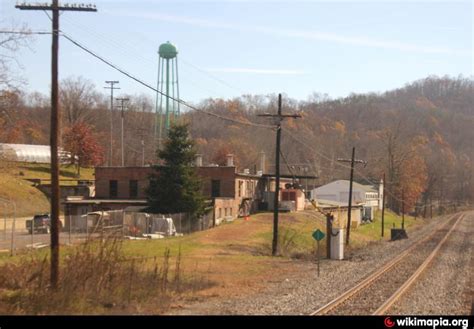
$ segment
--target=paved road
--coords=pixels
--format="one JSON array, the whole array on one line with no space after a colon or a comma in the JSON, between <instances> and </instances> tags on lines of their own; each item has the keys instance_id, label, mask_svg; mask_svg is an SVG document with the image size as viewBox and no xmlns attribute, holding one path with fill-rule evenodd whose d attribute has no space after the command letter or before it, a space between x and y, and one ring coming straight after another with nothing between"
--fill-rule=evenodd
<instances>
[{"instance_id":1,"label":"paved road","mask_svg":"<svg viewBox=\"0 0 474 329\"><path fill-rule=\"evenodd\" d=\"M8 218L0 217L0 238L4 232L5 228L11 235L11 230L14 222L13 218L9 217ZM20 217L16 218L15 223L15 230L18 232L25 232L26 234L26 220L30 220L34 217L32 216L28 216L30 217ZM60 219L64 227L64 217L61 216Z\"/></svg>"},{"instance_id":2,"label":"paved road","mask_svg":"<svg viewBox=\"0 0 474 329\"><path fill-rule=\"evenodd\" d=\"M36 234L32 235L27 233L26 230L21 230L14 235L14 249L17 250L28 248L31 248L32 244L37 247L41 245L45 245L49 246L50 242L50 234ZM83 242L86 238L86 233L77 233L69 235L69 233L65 232L60 234L60 244L73 244ZM5 236L4 232L0 232L0 252L10 252L11 244L11 231Z\"/></svg>"}]
</instances>

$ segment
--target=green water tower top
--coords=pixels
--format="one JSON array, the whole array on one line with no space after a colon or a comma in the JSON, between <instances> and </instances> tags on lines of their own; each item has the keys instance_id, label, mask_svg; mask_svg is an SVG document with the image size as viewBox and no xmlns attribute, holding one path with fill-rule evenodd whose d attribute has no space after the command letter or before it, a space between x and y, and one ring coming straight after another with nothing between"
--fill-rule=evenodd
<instances>
[{"instance_id":1,"label":"green water tower top","mask_svg":"<svg viewBox=\"0 0 474 329\"><path fill-rule=\"evenodd\" d=\"M167 59L170 59L175 58L178 52L177 47L172 44L168 41L169 42L164 43L159 46L159 50L158 52L160 57Z\"/></svg>"}]
</instances>

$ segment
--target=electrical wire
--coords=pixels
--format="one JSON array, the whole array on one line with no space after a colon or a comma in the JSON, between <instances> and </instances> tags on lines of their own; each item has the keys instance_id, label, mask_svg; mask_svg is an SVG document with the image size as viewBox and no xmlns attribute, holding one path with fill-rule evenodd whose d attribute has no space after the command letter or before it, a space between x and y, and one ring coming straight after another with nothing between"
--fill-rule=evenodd
<instances>
[{"instance_id":1,"label":"electrical wire","mask_svg":"<svg viewBox=\"0 0 474 329\"><path fill-rule=\"evenodd\" d=\"M40 35L44 35L48 34L48 35L52 34L52 32L46 31L23 31L5 30L0 30L0 34L12 34L31 35L36 34Z\"/></svg>"},{"instance_id":2,"label":"electrical wire","mask_svg":"<svg viewBox=\"0 0 474 329\"><path fill-rule=\"evenodd\" d=\"M102 34L99 32L70 18L65 16L64 19L74 27L78 28L79 30L88 32L88 36L92 35L101 40L102 40L102 43L107 43L113 47L120 50L125 56L134 60L138 57L150 63L156 64L156 60L146 57L140 52L135 52L133 53L129 50L137 49L141 49L138 43L132 44L133 43L128 43L122 39L117 40L108 35ZM223 80L218 78L186 60L180 55L179 58L183 63L193 68L197 71L208 76L209 77L227 87L237 91L241 94L245 94L240 89ZM216 92L202 87L202 85L186 77L184 80L190 83L197 88L211 94L217 94ZM156 42L145 36L140 34L140 37L150 43Z\"/></svg>"},{"instance_id":3,"label":"electrical wire","mask_svg":"<svg viewBox=\"0 0 474 329\"><path fill-rule=\"evenodd\" d=\"M93 36L99 40L102 45L109 46L119 51L119 53L128 59L135 61L139 58L144 61L150 63L154 65L156 64L156 60L143 56L143 54L138 52L131 52L130 49L141 49L137 45L133 45L130 43L127 44L124 40L120 40L114 39L109 36L104 35L93 29L92 29L85 25L81 24L67 16L64 16L63 20L72 25L70 26L79 30L87 32L88 37ZM215 94L215 92L209 89L202 87L202 85L187 77L183 80L192 85L196 88L210 94ZM45 11L46 14L51 21L52 19L49 14ZM65 32L59 31L63 34Z\"/></svg>"},{"instance_id":4,"label":"electrical wire","mask_svg":"<svg viewBox=\"0 0 474 329\"><path fill-rule=\"evenodd\" d=\"M184 60L182 56L180 56L181 61L185 64L189 66L194 68L196 70L218 82L225 86L238 92L241 94L245 94L245 92L244 92L238 88L230 84L226 81L219 78L197 66L185 60Z\"/></svg>"},{"instance_id":5,"label":"electrical wire","mask_svg":"<svg viewBox=\"0 0 474 329\"><path fill-rule=\"evenodd\" d=\"M73 44L109 66L126 76L149 89L178 103L191 109L219 119L243 125L262 128L271 129L275 129L275 127L270 125L266 125L249 122L242 121L227 117L222 116L208 111L203 110L191 105L183 100L172 97L160 91L131 74L127 72L115 65L105 59L81 44L74 40L63 32L60 35Z\"/></svg>"},{"instance_id":6,"label":"electrical wire","mask_svg":"<svg viewBox=\"0 0 474 329\"><path fill-rule=\"evenodd\" d=\"M292 134L286 129L281 128L286 132L286 133L296 141L305 146L309 149L313 151L313 152L330 161L332 161L332 159L317 151L312 147L301 140ZM386 189L385 193L389 195L395 200L401 203L404 202L393 194L393 193ZM368 182L371 183L371 180L359 171L354 168L354 171L361 177ZM335 164L339 164L338 165L347 169L351 169L351 167L340 163L339 162L335 162Z\"/></svg>"},{"instance_id":7,"label":"electrical wire","mask_svg":"<svg viewBox=\"0 0 474 329\"><path fill-rule=\"evenodd\" d=\"M280 148L280 154L284 161L287 167L287 168L292 176L293 176L293 179L295 179L295 175L290 166L288 162L286 157L281 150Z\"/></svg>"}]
</instances>

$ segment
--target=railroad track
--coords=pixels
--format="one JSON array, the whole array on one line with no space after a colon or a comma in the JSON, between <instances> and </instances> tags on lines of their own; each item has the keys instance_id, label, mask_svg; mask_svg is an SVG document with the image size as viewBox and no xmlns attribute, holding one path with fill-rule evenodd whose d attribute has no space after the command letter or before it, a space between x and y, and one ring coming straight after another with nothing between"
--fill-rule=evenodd
<instances>
[{"instance_id":1,"label":"railroad track","mask_svg":"<svg viewBox=\"0 0 474 329\"><path fill-rule=\"evenodd\" d=\"M373 272L367 277L359 283L338 297L314 312L310 315L364 315L368 314L381 315L385 313L403 294L429 265L451 233L464 216L464 214L456 214L451 217L446 224L429 235L416 242L396 257L384 265Z\"/></svg>"}]
</instances>

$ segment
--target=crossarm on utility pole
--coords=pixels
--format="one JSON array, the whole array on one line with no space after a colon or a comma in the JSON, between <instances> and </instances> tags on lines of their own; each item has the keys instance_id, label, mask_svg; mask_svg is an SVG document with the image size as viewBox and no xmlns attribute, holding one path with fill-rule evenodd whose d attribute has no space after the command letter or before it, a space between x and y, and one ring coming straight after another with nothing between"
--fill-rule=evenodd
<instances>
[{"instance_id":1,"label":"crossarm on utility pole","mask_svg":"<svg viewBox=\"0 0 474 329\"><path fill-rule=\"evenodd\" d=\"M276 142L275 165L275 185L274 208L273 235L272 246L272 254L274 257L277 253L278 247L278 220L279 222L278 213L279 198L280 186L280 168L281 128L281 122L286 118L301 118L301 115L297 114L282 114L282 98L280 93L278 99L278 110L277 114L273 114L265 113L257 115L263 117L268 117L277 118L276 129Z\"/></svg>"},{"instance_id":2,"label":"crossarm on utility pole","mask_svg":"<svg viewBox=\"0 0 474 329\"><path fill-rule=\"evenodd\" d=\"M59 278L59 228L60 230L59 213L60 190L59 185L59 159L58 155L60 131L60 118L61 116L58 97L59 93L58 73L59 41L59 11L72 11L97 12L96 5L86 4L76 4L72 5L63 3L60 7L58 0L53 0L52 4L42 3L32 4L22 3L15 6L19 10L31 10L52 11L52 46L51 69L51 119L50 138L51 160L51 270L50 276L51 286L54 290L57 287Z\"/></svg>"},{"instance_id":3,"label":"crossarm on utility pole","mask_svg":"<svg viewBox=\"0 0 474 329\"><path fill-rule=\"evenodd\" d=\"M349 192L348 209L348 218L346 234L346 245L349 245L350 237L351 222L352 204L353 181L354 167L355 163L359 163L364 164L364 168L367 164L367 161L355 159L355 147L353 147L352 150L352 155L351 159L348 159L338 158L337 161L342 162L350 162L351 164Z\"/></svg>"}]
</instances>

